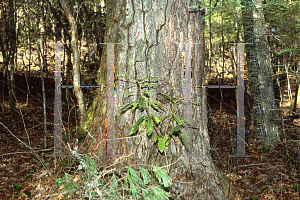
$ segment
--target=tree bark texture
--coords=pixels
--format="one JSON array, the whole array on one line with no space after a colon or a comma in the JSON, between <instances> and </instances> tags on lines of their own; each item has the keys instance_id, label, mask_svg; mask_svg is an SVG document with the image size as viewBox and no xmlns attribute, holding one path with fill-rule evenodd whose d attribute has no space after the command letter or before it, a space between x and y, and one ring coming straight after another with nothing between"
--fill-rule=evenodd
<instances>
[{"instance_id":1,"label":"tree bark texture","mask_svg":"<svg viewBox=\"0 0 300 200\"><path fill-rule=\"evenodd\" d=\"M207 125L207 108L206 89L198 88L192 88L193 100L200 103L193 105L192 117L198 128L192 129L193 137L191 157L179 156L183 151L182 145L176 145L173 139L162 155L152 137L148 137L145 133L140 132L132 138L130 132L133 125L141 116L145 115L146 111L137 110L133 113L129 110L120 116L120 109L127 104L137 100L137 87L126 88L130 83L125 79L140 79L148 77L157 77L156 89L148 90L151 96L167 107L163 110L168 111L168 101L157 92L162 91L177 98L184 97L184 44L177 43L201 43L192 46L193 85L204 85L205 79L204 46L204 12L199 10L191 12L190 6L195 5L199 1L191 0L113 0L107 2L107 27L104 42L109 43L123 43L115 45L115 74L126 78L115 78L115 104L114 112L116 127L116 145L115 155L127 155L133 152L133 156L128 160L127 165L137 165L141 164L161 166L165 166L173 180L173 184L171 188L171 193L175 199L228 199L228 181L215 167L209 152L210 146ZM96 156L104 153L105 145L99 141L105 140L105 90L99 89L92 105L89 110L88 119L85 127L95 132L99 143L94 146L93 152L99 152ZM98 72L98 85L106 85L105 73L107 52L105 45L101 61L101 67ZM149 111L156 114L161 119L166 113L158 112L149 107ZM179 116L184 116L183 109L179 109ZM127 92L136 92L127 98ZM177 140L177 144L181 144L181 140ZM232 190L229 196L233 194Z\"/></svg>"},{"instance_id":2,"label":"tree bark texture","mask_svg":"<svg viewBox=\"0 0 300 200\"><path fill-rule=\"evenodd\" d=\"M244 15L246 23L244 23L245 29L245 42L251 42L252 44L246 45L248 77L249 81L249 90L253 100L252 115L252 119L254 128L259 137L260 144L272 145L279 140L279 133L280 129L278 125L280 121L276 104L271 74L271 69L269 52L265 20L262 8L262 2L257 0L253 0L255 8L250 14L250 12ZM245 0L246 6L249 6L251 0Z\"/></svg>"},{"instance_id":3,"label":"tree bark texture","mask_svg":"<svg viewBox=\"0 0 300 200\"><path fill-rule=\"evenodd\" d=\"M85 101L81 87L80 76L80 57L78 47L78 35L76 22L74 18L71 13L70 8L67 1L65 0L60 0L60 2L67 18L71 28L71 45L73 52L73 57L74 61L73 66L73 79L74 91L77 101L79 107L80 119L80 124L81 124L85 121L86 117Z\"/></svg>"}]
</instances>

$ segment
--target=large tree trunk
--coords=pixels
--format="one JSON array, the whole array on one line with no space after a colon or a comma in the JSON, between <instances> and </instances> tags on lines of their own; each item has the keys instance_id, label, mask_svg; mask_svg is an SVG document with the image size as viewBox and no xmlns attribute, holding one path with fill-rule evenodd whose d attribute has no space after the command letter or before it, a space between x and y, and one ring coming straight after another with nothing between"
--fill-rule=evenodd
<instances>
[{"instance_id":1,"label":"large tree trunk","mask_svg":"<svg viewBox=\"0 0 300 200\"><path fill-rule=\"evenodd\" d=\"M150 95L166 106L168 101L158 94L160 90L177 98L184 96L184 45L179 43L201 43L192 46L193 62L193 85L204 85L205 80L204 67L204 12L197 10L193 13L189 7L199 2L194 0L179 1L167 0L129 1L121 0L112 0L107 3L107 28L104 42L111 43L122 43L115 46L115 75L121 76L132 79L140 79L148 77L158 77L157 88L150 90ZM193 106L192 117L198 128L192 129L193 141L191 157L179 156L182 149L176 145L173 139L162 155L152 138L140 133L140 137L121 139L116 139L116 145L115 155L128 155L131 151L134 155L133 158L128 160L127 165L144 164L165 166L173 180L173 184L171 188L171 193L175 199L228 199L228 183L222 174L215 167L209 152L210 146L207 125L207 108L206 89L196 88L193 91L193 99L199 103ZM133 115L130 108L124 115L119 115L121 107L139 98L135 94L126 99L127 87L130 83L123 78L118 78L115 82L115 92L114 113L116 125L116 138L130 137L130 132L133 125L146 111L142 113L138 109ZM105 137L105 95L99 89L88 114L89 118L85 124L88 129L101 134L97 140L102 141ZM103 73L106 66L106 46L105 46L98 75L98 85L106 85L106 79ZM105 154L105 148L103 144L101 150L92 149L100 154ZM161 118L162 114L150 108L150 112L155 113ZM185 112L181 109L178 114L183 117ZM135 86L130 91L137 91Z\"/></svg>"},{"instance_id":2,"label":"large tree trunk","mask_svg":"<svg viewBox=\"0 0 300 200\"><path fill-rule=\"evenodd\" d=\"M85 121L86 117L85 101L81 87L80 80L80 57L78 47L78 35L76 22L74 18L71 13L70 8L67 1L65 0L60 0L60 2L67 18L71 28L71 45L73 52L73 57L74 61L73 66L73 82L74 90L77 101L79 107L80 117L80 124L81 124Z\"/></svg>"},{"instance_id":3,"label":"large tree trunk","mask_svg":"<svg viewBox=\"0 0 300 200\"><path fill-rule=\"evenodd\" d=\"M272 145L279 140L279 126L278 128L279 117L275 99L272 81L269 53L265 20L262 8L262 2L258 0L252 0L256 8L252 13L251 11L244 15L246 23L244 23L245 29L245 41L253 43L252 45L246 45L248 78L249 80L249 90L253 99L252 118L254 128L259 137L260 144ZM249 7L251 0L245 0L245 5Z\"/></svg>"}]
</instances>

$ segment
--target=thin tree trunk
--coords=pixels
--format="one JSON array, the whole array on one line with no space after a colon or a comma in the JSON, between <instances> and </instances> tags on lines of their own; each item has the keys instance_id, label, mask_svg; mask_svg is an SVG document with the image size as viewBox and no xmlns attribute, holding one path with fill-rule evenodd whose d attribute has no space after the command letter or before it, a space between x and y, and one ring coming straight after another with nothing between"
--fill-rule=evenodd
<instances>
[{"instance_id":1,"label":"thin tree trunk","mask_svg":"<svg viewBox=\"0 0 300 200\"><path fill-rule=\"evenodd\" d=\"M60 2L71 27L71 45L73 52L73 57L74 61L73 66L73 81L75 96L76 96L80 114L80 125L85 121L86 115L85 103L83 94L82 89L80 86L80 58L78 48L78 35L76 22L73 17L70 10L70 6L69 6L67 1L65 0L60 0Z\"/></svg>"},{"instance_id":2,"label":"thin tree trunk","mask_svg":"<svg viewBox=\"0 0 300 200\"><path fill-rule=\"evenodd\" d=\"M5 112L5 108L4 104L5 100L5 86L9 86L8 85L4 83L7 83L6 77L8 69L7 51L7 47L6 43L7 33L5 30L7 29L7 25L4 30L1 30L0 35L0 46L2 54L4 67L3 77L2 82L3 80L2 87L1 101L2 107L2 116L4 116ZM1 14L2 22L3 24L7 24L6 17L6 10L7 9L3 8L3 2L2 5L3 10Z\"/></svg>"},{"instance_id":3,"label":"thin tree trunk","mask_svg":"<svg viewBox=\"0 0 300 200\"><path fill-rule=\"evenodd\" d=\"M9 34L10 46L9 55L10 59L9 63L10 67L10 93L9 91L10 107L11 116L12 118L13 128L17 128L17 125L15 119L16 118L15 101L16 96L15 95L15 89L14 91L15 86L15 82L14 78L15 72L15 68L14 61L15 63L16 46L16 26L15 17L14 2L13 0L9 0L9 10L10 30Z\"/></svg>"},{"instance_id":4,"label":"thin tree trunk","mask_svg":"<svg viewBox=\"0 0 300 200\"><path fill-rule=\"evenodd\" d=\"M2 116L4 116L5 112L5 108L4 104L5 100L5 86L9 86L4 84L7 83L6 77L8 72L8 65L6 49L7 49L5 44L4 46L4 38L2 34L1 36L1 48L3 59L4 68L3 77L2 82L3 80L2 87L2 102L1 100L2 108Z\"/></svg>"},{"instance_id":5,"label":"thin tree trunk","mask_svg":"<svg viewBox=\"0 0 300 200\"><path fill-rule=\"evenodd\" d=\"M45 90L44 77L42 65L40 53L39 46L36 40L36 45L37 49L38 59L40 68L41 78L42 89L43 101L43 106L44 122L44 149L48 148L47 147L47 120L46 103L46 97Z\"/></svg>"},{"instance_id":6,"label":"thin tree trunk","mask_svg":"<svg viewBox=\"0 0 300 200\"><path fill-rule=\"evenodd\" d=\"M27 96L26 106L28 106L27 102L28 103L29 86L29 84L27 76L26 67L23 55L22 53L23 70L26 82L27 88L27 94L26 92ZM26 50L25 52L25 59L26 57ZM24 48L25 49L26 49L25 45Z\"/></svg>"},{"instance_id":7,"label":"thin tree trunk","mask_svg":"<svg viewBox=\"0 0 300 200\"><path fill-rule=\"evenodd\" d=\"M72 61L71 50L71 45L64 45L64 46L66 50L67 60L66 69L65 67L66 75L66 83L68 86L71 82L71 72L72 64L71 59ZM68 108L69 108L69 104L72 97L72 92L71 94L70 90L66 89L66 99L68 104Z\"/></svg>"},{"instance_id":8,"label":"thin tree trunk","mask_svg":"<svg viewBox=\"0 0 300 200\"><path fill-rule=\"evenodd\" d=\"M221 36L222 42L222 69L221 84L222 86L224 83L224 77L225 69L224 71L225 65L225 58L224 43L224 38L223 23L223 10L221 13L221 21L222 29L221 34L222 38ZM223 94L223 90L221 87L220 89L221 98L220 105L220 113L222 110ZM223 0L221 1L221 5L223 5Z\"/></svg>"},{"instance_id":9,"label":"thin tree trunk","mask_svg":"<svg viewBox=\"0 0 300 200\"><path fill-rule=\"evenodd\" d=\"M27 79L29 87L28 88L26 101L26 105L27 107L29 102L30 88L30 79L31 63L31 33L30 35L31 31L31 22L30 15L26 12L25 12L27 16L28 30L28 49L29 53L28 66L28 81Z\"/></svg>"}]
</instances>

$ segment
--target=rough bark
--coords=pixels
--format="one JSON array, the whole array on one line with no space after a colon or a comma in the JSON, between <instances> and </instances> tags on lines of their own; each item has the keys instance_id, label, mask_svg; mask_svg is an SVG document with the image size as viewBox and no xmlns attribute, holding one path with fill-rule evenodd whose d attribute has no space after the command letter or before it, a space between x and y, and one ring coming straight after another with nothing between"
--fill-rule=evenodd
<instances>
[{"instance_id":1,"label":"rough bark","mask_svg":"<svg viewBox=\"0 0 300 200\"><path fill-rule=\"evenodd\" d=\"M259 141L261 144L272 145L279 140L279 131L280 129L278 125L280 121L274 95L274 91L272 82L269 52L265 20L262 8L262 2L257 0L253 0L256 9L253 10L244 15L246 23L244 23L245 29L245 41L253 43L250 45L246 45L247 65L249 84L249 90L253 99L252 118L254 128L259 137ZM245 0L246 6L250 6L251 0Z\"/></svg>"},{"instance_id":2,"label":"rough bark","mask_svg":"<svg viewBox=\"0 0 300 200\"><path fill-rule=\"evenodd\" d=\"M162 91L177 98L184 97L184 45L174 43L202 43L192 46L193 62L193 85L203 85L205 80L204 67L204 13L199 10L192 12L189 7L199 2L195 0L149 0L145 1L137 0L128 1L122 0L107 1L107 27L104 41L108 43L124 43L115 45L115 75L123 76L132 79L140 79L148 77L158 77L156 86L156 90L150 90L150 95L166 106L168 102L157 91ZM134 156L125 164L129 165L144 164L162 166L167 166L168 173L173 179L173 184L170 191L175 199L228 199L228 182L216 168L209 153L210 147L207 125L207 108L206 89L192 89L193 99L199 103L193 106L193 122L197 123L197 129L192 129L193 135L193 150L190 157L178 156L182 149L175 144L174 140L170 140L169 146L165 148L165 153L161 154L152 138L147 137L146 134L138 133L139 137L130 138L130 131L134 123L143 115L139 110L132 114L131 110L120 116L119 112L122 107L138 98L135 94L126 99L127 87L130 83L119 77L115 82L115 106L114 113L116 125L116 138L129 137L125 139L116 139L116 145L115 155L127 155L132 152ZM96 132L98 141L105 139L105 94L99 89L92 106L89 111L89 118L85 127ZM98 72L98 85L106 85L106 79L103 73L105 69L106 51L105 46L101 62L101 67ZM101 154L105 152L103 143L96 146L103 145L101 150L92 149L96 151ZM151 108L151 112L156 114L160 117L164 116ZM131 87L129 91L137 91L137 87ZM178 114L183 117L183 110L181 109Z\"/></svg>"},{"instance_id":3,"label":"rough bark","mask_svg":"<svg viewBox=\"0 0 300 200\"><path fill-rule=\"evenodd\" d=\"M71 45L73 52L73 57L74 61L73 66L73 79L74 91L77 101L79 107L80 117L80 124L81 124L85 121L86 117L85 101L81 87L80 80L80 57L78 47L78 35L76 22L74 18L71 13L70 8L67 1L65 0L60 0L60 2L67 18L71 28Z\"/></svg>"}]
</instances>

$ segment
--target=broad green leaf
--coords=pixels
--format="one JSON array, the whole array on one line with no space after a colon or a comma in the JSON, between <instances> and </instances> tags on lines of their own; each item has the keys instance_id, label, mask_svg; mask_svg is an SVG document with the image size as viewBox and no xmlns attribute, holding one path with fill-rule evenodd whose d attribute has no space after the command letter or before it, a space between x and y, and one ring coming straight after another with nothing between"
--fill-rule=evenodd
<instances>
[{"instance_id":1,"label":"broad green leaf","mask_svg":"<svg viewBox=\"0 0 300 200\"><path fill-rule=\"evenodd\" d=\"M165 148L165 144L164 140L160 137L158 139L158 146L161 153L163 152Z\"/></svg>"},{"instance_id":2,"label":"broad green leaf","mask_svg":"<svg viewBox=\"0 0 300 200\"><path fill-rule=\"evenodd\" d=\"M128 104L122 108L121 107L121 112L122 112L128 108L131 104L132 103Z\"/></svg>"},{"instance_id":3,"label":"broad green leaf","mask_svg":"<svg viewBox=\"0 0 300 200\"><path fill-rule=\"evenodd\" d=\"M142 122L145 116L142 116L142 117L138 119L138 120L134 125L130 133L131 134L135 133L137 130L139 126Z\"/></svg>"},{"instance_id":4,"label":"broad green leaf","mask_svg":"<svg viewBox=\"0 0 300 200\"><path fill-rule=\"evenodd\" d=\"M139 105L142 109L145 105L145 98L141 97L139 99Z\"/></svg>"},{"instance_id":5,"label":"broad green leaf","mask_svg":"<svg viewBox=\"0 0 300 200\"><path fill-rule=\"evenodd\" d=\"M158 124L161 122L158 117L154 114L151 114L153 119L154 119L155 123Z\"/></svg>"},{"instance_id":6,"label":"broad green leaf","mask_svg":"<svg viewBox=\"0 0 300 200\"><path fill-rule=\"evenodd\" d=\"M121 112L125 111L125 110L133 104L136 102L133 102L128 104L127 105L122 108L121 107Z\"/></svg>"},{"instance_id":7,"label":"broad green leaf","mask_svg":"<svg viewBox=\"0 0 300 200\"><path fill-rule=\"evenodd\" d=\"M169 141L167 141L166 144L167 147L169 145Z\"/></svg>"},{"instance_id":8,"label":"broad green leaf","mask_svg":"<svg viewBox=\"0 0 300 200\"><path fill-rule=\"evenodd\" d=\"M166 134L164 138L165 143L169 138L168 134Z\"/></svg>"},{"instance_id":9,"label":"broad green leaf","mask_svg":"<svg viewBox=\"0 0 300 200\"><path fill-rule=\"evenodd\" d=\"M180 125L176 125L172 130L172 132L177 132L181 130L181 126Z\"/></svg>"},{"instance_id":10,"label":"broad green leaf","mask_svg":"<svg viewBox=\"0 0 300 200\"><path fill-rule=\"evenodd\" d=\"M148 118L145 118L141 124L140 127L140 131L143 131L145 128L146 127Z\"/></svg>"},{"instance_id":11,"label":"broad green leaf","mask_svg":"<svg viewBox=\"0 0 300 200\"><path fill-rule=\"evenodd\" d=\"M180 117L178 115L174 114L173 113L173 117L179 125L184 125L184 121L180 119Z\"/></svg>"},{"instance_id":12,"label":"broad green leaf","mask_svg":"<svg viewBox=\"0 0 300 200\"><path fill-rule=\"evenodd\" d=\"M153 131L153 124L152 120L150 116L148 116L148 129L147 133L149 137L152 133Z\"/></svg>"},{"instance_id":13,"label":"broad green leaf","mask_svg":"<svg viewBox=\"0 0 300 200\"><path fill-rule=\"evenodd\" d=\"M136 108L137 108L138 102L135 102L132 109L132 111L133 113Z\"/></svg>"},{"instance_id":14,"label":"broad green leaf","mask_svg":"<svg viewBox=\"0 0 300 200\"><path fill-rule=\"evenodd\" d=\"M172 97L165 93L161 91L158 92L162 93L165 97L166 98L171 101L173 97Z\"/></svg>"},{"instance_id":15,"label":"broad green leaf","mask_svg":"<svg viewBox=\"0 0 300 200\"><path fill-rule=\"evenodd\" d=\"M152 107L156 110L161 110L157 105L150 101L146 101L150 103Z\"/></svg>"},{"instance_id":16,"label":"broad green leaf","mask_svg":"<svg viewBox=\"0 0 300 200\"><path fill-rule=\"evenodd\" d=\"M154 136L154 141L155 143L158 137L158 134L156 133Z\"/></svg>"},{"instance_id":17,"label":"broad green leaf","mask_svg":"<svg viewBox=\"0 0 300 200\"><path fill-rule=\"evenodd\" d=\"M163 105L158 101L154 99L150 98L149 99L157 104L162 107L164 107L164 105Z\"/></svg>"},{"instance_id":18,"label":"broad green leaf","mask_svg":"<svg viewBox=\"0 0 300 200\"><path fill-rule=\"evenodd\" d=\"M185 133L183 129L180 130L182 134L181 135L182 141L183 141L185 146L190 150L189 142L189 138L186 133Z\"/></svg>"}]
</instances>

